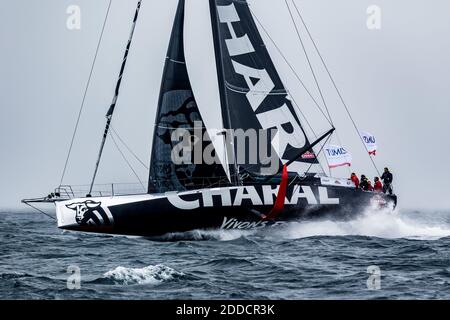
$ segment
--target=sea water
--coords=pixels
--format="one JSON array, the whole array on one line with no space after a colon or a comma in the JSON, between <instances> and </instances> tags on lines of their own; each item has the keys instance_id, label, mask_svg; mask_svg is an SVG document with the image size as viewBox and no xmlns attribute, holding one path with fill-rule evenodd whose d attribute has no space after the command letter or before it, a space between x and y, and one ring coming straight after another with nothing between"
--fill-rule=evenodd
<instances>
[{"instance_id":1,"label":"sea water","mask_svg":"<svg viewBox=\"0 0 450 320\"><path fill-rule=\"evenodd\" d=\"M310 222L293 222L283 226L255 231L224 230L196 231L180 234L170 234L156 239L79 233L59 230L52 219L34 212L18 210L4 210L0 215L0 299L409 299L450 299L450 212L402 210L393 212L369 210L353 220L345 222L329 220Z\"/></svg>"}]
</instances>

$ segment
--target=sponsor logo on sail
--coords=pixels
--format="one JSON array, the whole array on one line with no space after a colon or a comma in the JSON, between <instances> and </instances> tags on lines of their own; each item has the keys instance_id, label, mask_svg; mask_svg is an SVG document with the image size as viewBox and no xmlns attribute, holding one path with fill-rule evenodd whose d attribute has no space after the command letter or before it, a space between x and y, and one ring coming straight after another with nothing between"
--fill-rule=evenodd
<instances>
[{"instance_id":1,"label":"sponsor logo on sail","mask_svg":"<svg viewBox=\"0 0 450 320\"><path fill-rule=\"evenodd\" d=\"M303 154L301 158L304 159L316 159L316 155L313 153L309 151L307 151L307 152Z\"/></svg>"},{"instance_id":2,"label":"sponsor logo on sail","mask_svg":"<svg viewBox=\"0 0 450 320\"><path fill-rule=\"evenodd\" d=\"M259 123L264 130L275 128L277 129L277 133L271 141L272 147L284 163L290 159L283 159L285 152L289 146L293 148L301 148L306 144L306 139L302 130L294 115L287 104L287 99L279 106L271 106L272 108L264 108L260 108L267 97L271 95L276 87L274 81L266 69L242 64L240 57L248 55L254 55L256 52L248 34L240 35L236 31L241 20L237 11L234 3L222 6L217 6L219 19L220 23L227 26L229 32L230 38L224 40L235 72L243 77L248 87L248 91L246 97L251 107L255 113ZM292 164L290 168L295 168Z\"/></svg>"}]
</instances>

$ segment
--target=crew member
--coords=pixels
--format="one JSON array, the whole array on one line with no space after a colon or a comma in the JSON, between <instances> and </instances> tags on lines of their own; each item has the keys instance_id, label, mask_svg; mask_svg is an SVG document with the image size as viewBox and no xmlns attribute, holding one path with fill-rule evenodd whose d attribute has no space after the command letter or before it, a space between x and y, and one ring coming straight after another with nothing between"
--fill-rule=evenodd
<instances>
[{"instance_id":1,"label":"crew member","mask_svg":"<svg viewBox=\"0 0 450 320\"><path fill-rule=\"evenodd\" d=\"M366 191L368 190L368 180L365 175L361 175L360 184L360 188Z\"/></svg>"},{"instance_id":2,"label":"crew member","mask_svg":"<svg viewBox=\"0 0 450 320\"><path fill-rule=\"evenodd\" d=\"M367 191L374 191L374 186L373 188L372 184L370 180L367 180Z\"/></svg>"},{"instance_id":3,"label":"crew member","mask_svg":"<svg viewBox=\"0 0 450 320\"><path fill-rule=\"evenodd\" d=\"M383 181L383 192L386 193L388 192L391 196L393 192L392 188L393 176L393 174L389 171L388 167L384 168L384 172L381 178Z\"/></svg>"},{"instance_id":4,"label":"crew member","mask_svg":"<svg viewBox=\"0 0 450 320\"><path fill-rule=\"evenodd\" d=\"M383 186L379 178L380 177L375 177L374 180L375 181L374 186L374 191L377 192L382 192L383 190Z\"/></svg>"},{"instance_id":5,"label":"crew member","mask_svg":"<svg viewBox=\"0 0 450 320\"><path fill-rule=\"evenodd\" d=\"M356 189L360 188L359 187L360 182L359 179L355 173L352 173L351 176L350 180L355 184Z\"/></svg>"}]
</instances>

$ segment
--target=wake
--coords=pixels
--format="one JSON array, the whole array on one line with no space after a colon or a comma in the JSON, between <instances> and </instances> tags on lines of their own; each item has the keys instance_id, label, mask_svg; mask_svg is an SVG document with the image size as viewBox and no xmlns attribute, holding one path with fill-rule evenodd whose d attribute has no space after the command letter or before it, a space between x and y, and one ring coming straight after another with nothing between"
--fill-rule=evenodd
<instances>
[{"instance_id":1,"label":"wake","mask_svg":"<svg viewBox=\"0 0 450 320\"><path fill-rule=\"evenodd\" d=\"M447 221L437 220L435 215L431 213L423 213L421 218L414 216L409 213L388 209L381 210L373 208L370 208L354 219L347 221L336 221L330 220L303 222L291 222L280 231L282 236L286 239L293 239L317 236L363 236L376 237L390 239L396 239L401 238L421 240L435 240L450 236L450 226Z\"/></svg>"},{"instance_id":2,"label":"wake","mask_svg":"<svg viewBox=\"0 0 450 320\"><path fill-rule=\"evenodd\" d=\"M364 236L391 239L402 238L420 240L435 240L446 237L450 237L450 212L444 215L433 212L425 212L414 215L413 212L394 210L392 208L380 209L374 205L351 220L339 221L333 219L291 222L287 222L280 226L249 230L229 229L201 230L179 233L170 233L163 236L150 238L150 240L163 241L205 241L209 240L222 241L231 241L242 238L259 238L271 240L284 240L304 238L319 236Z\"/></svg>"},{"instance_id":3,"label":"wake","mask_svg":"<svg viewBox=\"0 0 450 320\"><path fill-rule=\"evenodd\" d=\"M163 241L161 242L170 241L205 241L209 240L226 241L230 241L249 236L257 234L258 230L244 230L232 229L228 230L220 229L215 229L211 230L195 230L186 232L182 232L170 233L160 236L152 237L145 237L146 239L154 241Z\"/></svg>"}]
</instances>

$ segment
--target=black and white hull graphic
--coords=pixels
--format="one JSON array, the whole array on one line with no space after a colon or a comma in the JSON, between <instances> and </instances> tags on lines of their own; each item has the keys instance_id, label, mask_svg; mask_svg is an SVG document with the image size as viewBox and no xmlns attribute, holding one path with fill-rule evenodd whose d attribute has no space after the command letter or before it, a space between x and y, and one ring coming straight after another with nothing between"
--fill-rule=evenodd
<instances>
[{"instance_id":1,"label":"black and white hull graphic","mask_svg":"<svg viewBox=\"0 0 450 320\"><path fill-rule=\"evenodd\" d=\"M64 229L104 233L122 234L148 236L156 236L174 232L182 232L200 229L249 229L260 228L286 221L325 218L328 214L334 219L349 219L362 210L357 210L370 206L375 202L381 206L395 205L395 198L378 193L366 192L347 186L336 186L311 183L290 185L287 189L284 208L275 221L264 219L265 215L273 209L278 189L278 185L253 185L219 188L212 188L181 192L168 192L164 194L154 194L104 198L78 199L57 203L58 226ZM108 219L98 220L104 223L80 223L78 212L72 208L79 207L88 201L95 203L101 203L101 209L112 216ZM98 206L95 211L102 212Z\"/></svg>"}]
</instances>

